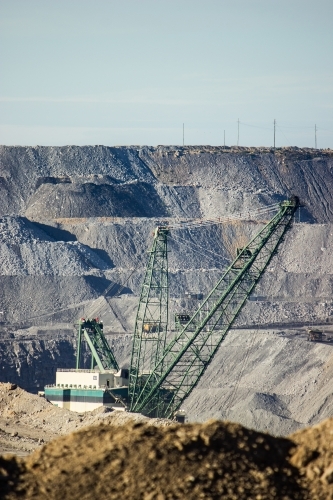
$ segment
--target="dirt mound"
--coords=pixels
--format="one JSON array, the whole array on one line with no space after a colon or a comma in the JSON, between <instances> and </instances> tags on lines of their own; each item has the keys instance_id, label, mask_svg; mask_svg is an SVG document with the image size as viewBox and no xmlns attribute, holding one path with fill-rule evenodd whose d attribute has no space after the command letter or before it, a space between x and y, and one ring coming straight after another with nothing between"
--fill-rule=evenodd
<instances>
[{"instance_id":1,"label":"dirt mound","mask_svg":"<svg viewBox=\"0 0 333 500\"><path fill-rule=\"evenodd\" d=\"M293 449L292 441L255 432L236 424L212 421L205 424L176 425L168 427L155 427L142 423L129 424L116 428L104 425L88 428L51 442L25 460L6 456L0 459L1 480L5 499L78 499L82 500L94 497L101 499L147 500L182 499L273 499L309 499L300 471L290 463L288 458Z\"/></svg>"},{"instance_id":2,"label":"dirt mound","mask_svg":"<svg viewBox=\"0 0 333 500\"><path fill-rule=\"evenodd\" d=\"M25 455L53 439L57 436L70 433L81 428L96 425L102 422L112 427L124 425L128 422L135 423L140 422L155 426L167 426L171 424L171 420L163 419L150 419L140 414L117 411L113 411L103 406L93 411L80 414L53 405L44 399L25 391L11 383L0 383L0 453L13 453L17 455Z\"/></svg>"},{"instance_id":3,"label":"dirt mound","mask_svg":"<svg viewBox=\"0 0 333 500\"><path fill-rule=\"evenodd\" d=\"M166 208L154 187L146 183L133 182L119 185L110 185L106 184L98 185L93 183L73 184L64 183L60 184L43 183L37 190L31 198L25 214L29 217L44 217L48 218L69 217L98 217L102 216L131 217L148 217L153 215L160 217L168 215Z\"/></svg>"},{"instance_id":4,"label":"dirt mound","mask_svg":"<svg viewBox=\"0 0 333 500\"><path fill-rule=\"evenodd\" d=\"M332 445L333 425L333 419L331 418L315 426L294 433L290 437L297 445L296 451L291 458L291 463L296 467L300 469L308 480L311 493L311 498L318 500L324 500L333 499L333 449Z\"/></svg>"}]
</instances>

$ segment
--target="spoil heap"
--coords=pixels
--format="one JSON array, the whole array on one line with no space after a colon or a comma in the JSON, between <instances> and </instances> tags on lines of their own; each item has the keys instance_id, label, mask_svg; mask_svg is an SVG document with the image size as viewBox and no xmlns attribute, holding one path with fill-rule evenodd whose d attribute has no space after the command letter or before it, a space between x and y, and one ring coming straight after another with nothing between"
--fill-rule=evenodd
<instances>
[{"instance_id":1,"label":"spoil heap","mask_svg":"<svg viewBox=\"0 0 333 500\"><path fill-rule=\"evenodd\" d=\"M333 418L311 429L297 433L288 439L278 438L247 429L237 424L214 421L203 424L174 425L169 427L156 427L141 423L131 423L118 427L101 425L84 429L49 443L25 460L8 456L0 458L1 481L5 500L13 500L18 498L33 499L89 500L93 496L102 499L146 500L187 499L286 499L333 499L332 472L331 464L332 452L328 445L333 428Z\"/></svg>"}]
</instances>

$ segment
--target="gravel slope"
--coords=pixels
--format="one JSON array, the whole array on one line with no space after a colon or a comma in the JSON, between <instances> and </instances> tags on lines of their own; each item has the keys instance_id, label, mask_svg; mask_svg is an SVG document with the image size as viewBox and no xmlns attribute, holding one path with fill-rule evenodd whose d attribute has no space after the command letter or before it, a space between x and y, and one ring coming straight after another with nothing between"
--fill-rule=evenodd
<instances>
[{"instance_id":1,"label":"gravel slope","mask_svg":"<svg viewBox=\"0 0 333 500\"><path fill-rule=\"evenodd\" d=\"M332 163L333 151L290 148L283 148L275 150L260 148L184 147L112 147L96 146L78 147L74 146L56 147L14 147L0 146L0 214L17 214L38 217L140 216L164 215L189 217L198 216L211 217L246 210L281 200L285 196L296 192L307 206L303 211L303 217L321 222L332 222L333 208L331 201L331 194L333 186ZM143 197L146 203L141 203Z\"/></svg>"}]
</instances>

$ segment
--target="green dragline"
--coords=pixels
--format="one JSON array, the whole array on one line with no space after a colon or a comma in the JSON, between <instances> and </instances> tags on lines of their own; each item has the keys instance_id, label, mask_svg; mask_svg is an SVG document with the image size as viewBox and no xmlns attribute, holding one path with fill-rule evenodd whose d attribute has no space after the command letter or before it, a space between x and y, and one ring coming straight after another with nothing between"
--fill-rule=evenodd
<instances>
[{"instance_id":1,"label":"green dragline","mask_svg":"<svg viewBox=\"0 0 333 500\"><path fill-rule=\"evenodd\" d=\"M299 201L296 196L280 204L279 211L245 247L238 249L236 257L192 317L186 317L171 342L167 337L168 327L168 285L167 238L171 227L163 226L156 229L154 239L142 288L136 321L129 378L129 395L130 411L153 417L173 417L185 399L197 384L238 316L247 299L254 289L266 269L292 223L295 212L299 206Z\"/></svg>"}]
</instances>

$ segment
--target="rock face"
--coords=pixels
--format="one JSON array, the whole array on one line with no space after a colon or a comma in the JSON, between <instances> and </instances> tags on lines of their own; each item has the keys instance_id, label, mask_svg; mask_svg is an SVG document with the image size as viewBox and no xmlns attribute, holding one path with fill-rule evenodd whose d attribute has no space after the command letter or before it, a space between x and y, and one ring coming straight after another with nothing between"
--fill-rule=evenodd
<instances>
[{"instance_id":1,"label":"rock face","mask_svg":"<svg viewBox=\"0 0 333 500\"><path fill-rule=\"evenodd\" d=\"M190 420L227 416L246 425L281 435L329 415L329 383L325 382L331 355L330 334L333 323L332 276L333 208L333 151L327 150L276 149L191 147L61 147L0 147L0 308L3 331L0 344L1 380L19 383L22 387L33 390L53 381L56 367L73 367L75 362L75 321L82 316L100 316L120 362L126 366L130 361L131 339L141 284L154 229L158 223L180 221L195 217L212 218L243 215L278 202L293 193L300 196L303 206L278 253L238 319L235 331L231 332L204 376L185 404ZM207 294L239 248L256 234L270 215L266 214L255 220L232 221L171 231L169 245L170 311L197 308L199 301L186 299L185 291ZM326 344L306 343L305 326L321 323L327 334ZM321 381L322 387L317 393L313 380ZM306 409L311 402L315 405L312 413Z\"/></svg>"},{"instance_id":2,"label":"rock face","mask_svg":"<svg viewBox=\"0 0 333 500\"><path fill-rule=\"evenodd\" d=\"M0 354L1 380L5 382L10 381L17 383L31 391L42 390L44 385L53 383L57 367L72 368L75 362L74 351L75 346L73 336L61 339L53 338L43 338L43 333L38 331L30 336L26 335L24 336L17 334L6 335L2 334L2 338L0 344ZM55 338L55 332L53 332Z\"/></svg>"},{"instance_id":3,"label":"rock face","mask_svg":"<svg viewBox=\"0 0 333 500\"><path fill-rule=\"evenodd\" d=\"M0 151L0 215L26 215L30 217L43 218L116 216L145 217L173 216L192 217L196 216L209 217L233 213L275 202L292 193L297 193L306 205L303 216L321 223L332 221L333 209L330 204L333 181L333 151L290 148L273 150L261 148L236 148L232 150L219 147L115 147L111 148L102 146L88 147L11 147L1 146Z\"/></svg>"}]
</instances>

